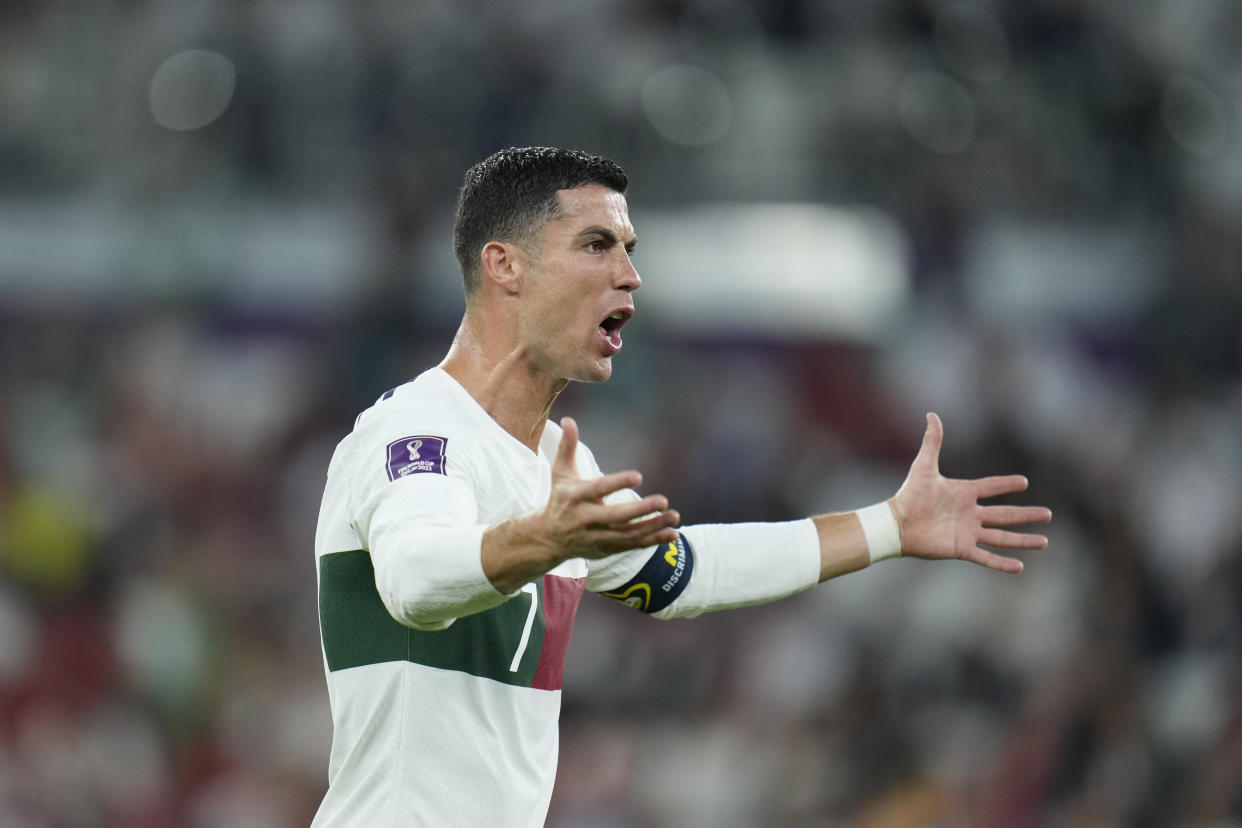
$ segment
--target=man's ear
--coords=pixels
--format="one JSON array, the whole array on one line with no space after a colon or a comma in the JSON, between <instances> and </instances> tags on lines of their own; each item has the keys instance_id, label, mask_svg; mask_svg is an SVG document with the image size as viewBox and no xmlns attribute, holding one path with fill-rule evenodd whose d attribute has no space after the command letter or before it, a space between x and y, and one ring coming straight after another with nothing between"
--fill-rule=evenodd
<instances>
[{"instance_id":1,"label":"man's ear","mask_svg":"<svg viewBox=\"0 0 1242 828\"><path fill-rule=\"evenodd\" d=\"M528 267L528 261L525 252L518 245L492 240L482 248L480 255L481 277L483 282L495 284L509 294L515 294L519 292L524 275Z\"/></svg>"}]
</instances>

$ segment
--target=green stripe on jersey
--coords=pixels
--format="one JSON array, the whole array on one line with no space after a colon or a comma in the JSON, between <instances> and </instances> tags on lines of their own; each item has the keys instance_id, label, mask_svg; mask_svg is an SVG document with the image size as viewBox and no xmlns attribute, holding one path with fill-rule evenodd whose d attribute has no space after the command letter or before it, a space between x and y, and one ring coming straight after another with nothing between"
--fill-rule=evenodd
<instances>
[{"instance_id":1,"label":"green stripe on jersey","mask_svg":"<svg viewBox=\"0 0 1242 828\"><path fill-rule=\"evenodd\" d=\"M531 595L525 592L487 611L459 618L444 631L427 632L407 628L391 617L378 594L371 557L365 549L327 554L320 557L319 609L322 640L329 671L394 661L407 661L431 667L458 671L516 686L531 687L540 656L545 628L542 579L537 580L536 614L516 672L509 669L518 650L531 608Z\"/></svg>"}]
</instances>

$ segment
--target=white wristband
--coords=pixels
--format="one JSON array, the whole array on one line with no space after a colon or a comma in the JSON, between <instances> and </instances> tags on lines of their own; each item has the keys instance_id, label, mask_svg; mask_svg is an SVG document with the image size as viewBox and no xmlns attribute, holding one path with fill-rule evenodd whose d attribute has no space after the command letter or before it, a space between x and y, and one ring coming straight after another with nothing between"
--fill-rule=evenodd
<instances>
[{"instance_id":1,"label":"white wristband","mask_svg":"<svg viewBox=\"0 0 1242 828\"><path fill-rule=\"evenodd\" d=\"M888 558L901 556L901 543L899 525L886 501L860 509L855 512L860 522L867 543L871 563Z\"/></svg>"}]
</instances>

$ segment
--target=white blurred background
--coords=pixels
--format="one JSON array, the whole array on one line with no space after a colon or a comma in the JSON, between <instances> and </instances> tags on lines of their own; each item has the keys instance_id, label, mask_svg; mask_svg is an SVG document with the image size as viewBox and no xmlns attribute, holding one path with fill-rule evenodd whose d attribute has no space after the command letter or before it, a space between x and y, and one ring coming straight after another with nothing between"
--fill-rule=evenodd
<instances>
[{"instance_id":1,"label":"white blurred background","mask_svg":"<svg viewBox=\"0 0 1242 828\"><path fill-rule=\"evenodd\" d=\"M1242 90L1242 7L1231 0L720 0L532 0L512 7L476 2L280 0L11 0L0 7L0 824L7 826L306 826L325 788L330 724L318 639L311 539L328 456L361 407L442 357L463 306L449 241L452 206L463 170L504 145L555 144L606 154L627 168L644 285L610 384L568 389L553 414L574 414L605 469L636 467L692 521L783 519L871 503L892 493L917 447L927 409L946 420L944 471L951 476L1025 472L1033 483L1024 501L1052 506L1051 545L1011 579L964 565L889 562L770 607L662 624L588 595L567 664L560 774L548 825L563 828L786 826L1242 826Z\"/></svg>"}]
</instances>

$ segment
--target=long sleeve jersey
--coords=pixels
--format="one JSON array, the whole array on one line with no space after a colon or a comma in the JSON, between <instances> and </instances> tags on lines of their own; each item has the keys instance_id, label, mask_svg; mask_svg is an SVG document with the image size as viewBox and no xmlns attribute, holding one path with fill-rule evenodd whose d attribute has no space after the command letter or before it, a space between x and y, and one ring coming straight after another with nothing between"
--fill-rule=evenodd
<instances>
[{"instance_id":1,"label":"long sleeve jersey","mask_svg":"<svg viewBox=\"0 0 1242 828\"><path fill-rule=\"evenodd\" d=\"M546 505L561 430L549 421L536 453L503 430L449 374L435 367L387 394L359 416L354 429L338 446L330 464L315 540L321 636L334 727L328 790L313 826L540 826L545 819L555 777L562 675L577 606L584 590L602 592L639 609L667 617L770 600L813 586L818 577L818 545L811 522L688 527L675 545L636 550L595 561L571 559L509 596L497 592L481 570L480 545L485 528ZM695 566L690 547L758 546L765 541L782 550L767 561L752 555L716 556ZM582 479L602 474L588 447L580 444L575 456ZM628 490L613 497L638 497Z\"/></svg>"}]
</instances>

